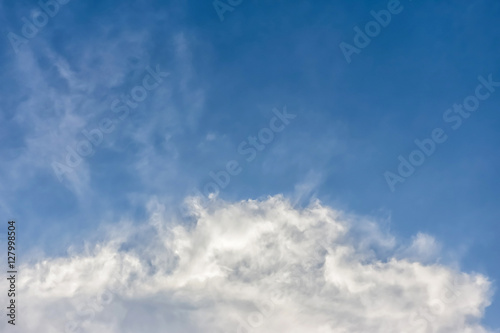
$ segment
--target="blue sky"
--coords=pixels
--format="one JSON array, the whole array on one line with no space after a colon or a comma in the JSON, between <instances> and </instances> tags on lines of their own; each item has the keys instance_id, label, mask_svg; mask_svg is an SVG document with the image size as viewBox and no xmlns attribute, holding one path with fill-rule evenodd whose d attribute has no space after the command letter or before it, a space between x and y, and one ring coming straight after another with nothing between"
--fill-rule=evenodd
<instances>
[{"instance_id":1,"label":"blue sky","mask_svg":"<svg viewBox=\"0 0 500 333\"><path fill-rule=\"evenodd\" d=\"M1 70L0 139L0 216L19 220L19 255L24 263L67 255L68 249L83 250L85 241L99 242L104 237L100 228L127 220L140 227L149 219L151 200L162 203L167 215L176 216L184 199L212 181L209 173L224 170L228 161L237 161L241 169L217 195L222 200L233 202L282 194L298 207L306 207L314 198L338 210L375 219L402 243L409 243L416 234L423 233L433 236L442 248L434 260L443 265L458 265L460 270L479 273L491 279L493 292L500 275L498 265L500 208L499 204L500 87L495 89L455 131L442 117L446 111L475 93L479 76L500 83L499 3L494 1L401 1L399 14L391 14L391 21L348 63L339 45L343 42L354 45L355 27L363 28L373 18L370 12L385 10L391 1L244 1L219 16L211 1L71 1L59 7L33 37L14 47L8 36L11 32L23 39L23 18L30 18L40 8L36 1L8 1L0 3L1 28L0 61ZM383 174L388 171L397 173L399 154L406 158L417 148L414 141L428 139L435 128L442 128L448 137L404 183L397 183L392 192ZM59 178L54 171L54 162L65 164L67 148L74 149L86 138L81 132L96 129L104 119L111 119L113 127L81 162ZM238 150L240 144L269 127L272 119L285 111L296 116L278 132L250 162ZM145 77L156 86L119 121L116 106L127 105L119 99L143 86ZM500 299L496 293L481 322L491 329L499 328ZM150 71L164 73L155 82Z\"/></svg>"}]
</instances>

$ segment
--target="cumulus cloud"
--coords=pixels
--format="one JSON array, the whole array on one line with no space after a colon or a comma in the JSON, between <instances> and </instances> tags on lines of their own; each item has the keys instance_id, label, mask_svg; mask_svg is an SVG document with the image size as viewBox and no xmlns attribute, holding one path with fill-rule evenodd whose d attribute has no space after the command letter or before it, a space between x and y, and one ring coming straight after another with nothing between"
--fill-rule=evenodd
<instances>
[{"instance_id":1,"label":"cumulus cloud","mask_svg":"<svg viewBox=\"0 0 500 333\"><path fill-rule=\"evenodd\" d=\"M150 220L139 225L123 223L107 230L107 240L65 257L51 258L22 266L19 284L21 308L18 324L23 332L188 332L292 332L357 333L376 332L393 333L410 332L490 332L479 322L491 298L491 282L480 274L461 272L434 262L423 263L418 260L419 255L427 255L425 248L430 243L436 251L434 239L422 234L417 236L412 244L406 246L409 258L402 256L401 245L391 235L377 229L373 221L346 215L317 201L304 208L296 208L281 195L261 200L250 200L232 203L216 199L204 203L198 198L188 198L189 222L179 223L160 205L150 204ZM372 250L382 246L386 251Z\"/></svg>"}]
</instances>

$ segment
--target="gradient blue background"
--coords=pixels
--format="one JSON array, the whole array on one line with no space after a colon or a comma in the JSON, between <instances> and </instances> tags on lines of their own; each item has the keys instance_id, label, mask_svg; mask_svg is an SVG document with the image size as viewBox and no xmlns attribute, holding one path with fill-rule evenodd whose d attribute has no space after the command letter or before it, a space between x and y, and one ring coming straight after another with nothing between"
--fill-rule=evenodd
<instances>
[{"instance_id":1,"label":"gradient blue background","mask_svg":"<svg viewBox=\"0 0 500 333\"><path fill-rule=\"evenodd\" d=\"M22 18L38 7L36 1L5 0L1 3L0 84L0 217L18 219L22 260L26 261L41 255L63 255L70 246L81 246L83 239L98 237L98 226L104 222L113 223L125 217L139 223L146 218L145 202L153 196L170 204L174 212L184 197L211 180L207 172L222 170L228 160L240 160L244 169L219 195L226 200L238 200L282 193L305 205L311 196L337 208L390 221L390 230L404 240L422 231L435 236L443 245L443 262L459 261L465 270L479 272L499 281L499 199L500 88L455 132L441 120L445 110L474 92L479 74L500 81L500 3L496 1L401 1L404 10L348 64L338 46L341 41L352 43L355 25L362 27L371 19L370 11L385 9L388 1L244 1L220 21L211 1L69 1L16 55L7 37L8 32L21 33ZM98 121L110 113L109 102L142 81L145 67L158 65L172 74L100 145L75 173L88 175L76 188L57 180L50 163L64 160L66 142L82 140L81 129L93 129ZM391 192L382 174L387 170L395 172L400 154L407 156L415 147L413 140L427 138L435 127L444 127L450 138L404 183ZM274 107L281 110L285 104L289 112L298 116L249 164L237 151L238 144L268 125ZM496 294L493 305L487 309L485 324L500 328L500 298ZM60 129L62 116L70 114L82 120L71 130Z\"/></svg>"}]
</instances>

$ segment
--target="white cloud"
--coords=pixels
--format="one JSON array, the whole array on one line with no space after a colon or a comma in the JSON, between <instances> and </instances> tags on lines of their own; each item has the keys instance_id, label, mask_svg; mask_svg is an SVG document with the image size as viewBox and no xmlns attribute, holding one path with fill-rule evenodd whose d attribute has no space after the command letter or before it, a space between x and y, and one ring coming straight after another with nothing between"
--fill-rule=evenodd
<instances>
[{"instance_id":1,"label":"white cloud","mask_svg":"<svg viewBox=\"0 0 500 333\"><path fill-rule=\"evenodd\" d=\"M22 130L17 135L22 137L24 146L14 160L7 164L0 163L3 173L2 179L5 183L28 184L38 173L48 171L57 179L52 166L52 161L64 164L68 146L74 149L79 141L83 139L81 131L87 127L90 121L109 109L109 103L103 99L108 95L112 95L112 89L123 84L125 75L130 71L126 66L124 47L113 44L103 38L94 39L92 46L84 44L72 49L79 50L76 55L62 54L54 50L44 38L38 38L30 42L31 47L27 48L13 59L6 74L12 87L22 86L24 91L13 90L13 106L15 115L11 121ZM64 184L81 200L91 191L88 185L91 177L87 160L83 158L83 163L66 173ZM127 35L132 45L134 40L145 39L141 36Z\"/></svg>"},{"instance_id":2,"label":"white cloud","mask_svg":"<svg viewBox=\"0 0 500 333\"><path fill-rule=\"evenodd\" d=\"M428 262L437 259L441 251L441 246L432 236L421 233L419 233L414 237L410 246L403 250L401 254L404 258L416 260L422 262Z\"/></svg>"},{"instance_id":3,"label":"white cloud","mask_svg":"<svg viewBox=\"0 0 500 333\"><path fill-rule=\"evenodd\" d=\"M152 216L148 223L139 227L124 223L107 230L108 240L79 254L64 258L53 258L21 267L19 325L23 332L62 332L65 324L78 325L82 332L263 332L393 333L410 332L490 332L479 323L491 296L490 283L486 277L475 273L467 274L436 263L427 264L401 257L400 245L389 235L379 230L373 222L346 215L316 202L303 209L296 209L280 195L261 201L224 202L218 199L204 203L195 198L188 199L189 211L197 224L180 225L165 213L165 207L152 202L148 207ZM406 246L418 252L431 238L419 234L412 245ZM392 250L394 254L381 256L370 249L370 244Z\"/></svg>"}]
</instances>

